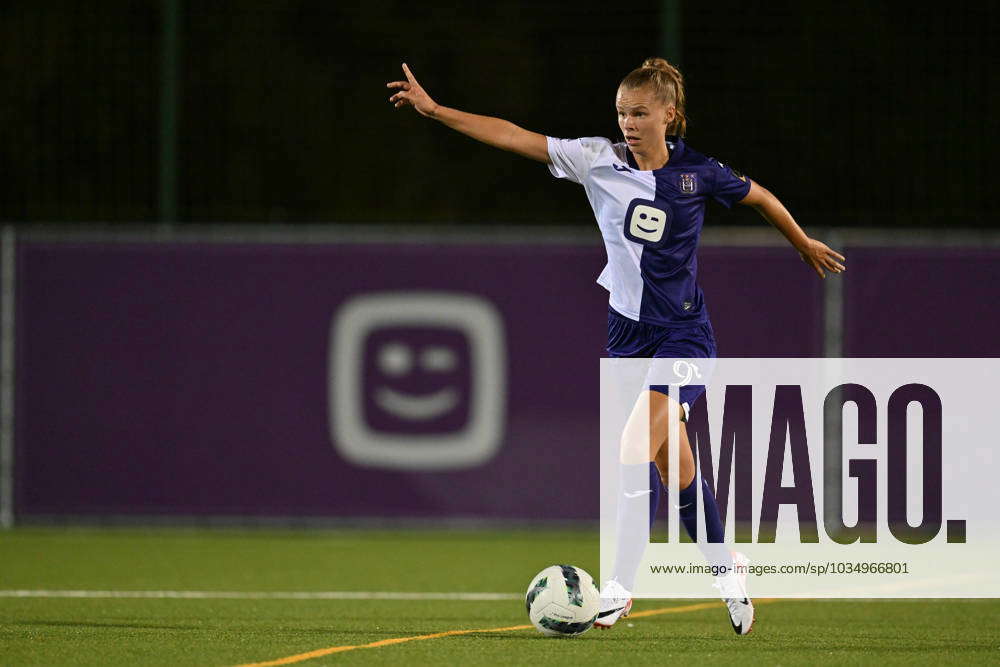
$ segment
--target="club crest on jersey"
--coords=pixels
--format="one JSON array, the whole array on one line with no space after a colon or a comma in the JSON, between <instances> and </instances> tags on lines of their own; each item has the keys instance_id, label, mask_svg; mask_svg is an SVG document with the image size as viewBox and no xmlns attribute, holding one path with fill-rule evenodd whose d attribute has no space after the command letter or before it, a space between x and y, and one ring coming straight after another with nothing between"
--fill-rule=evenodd
<instances>
[{"instance_id":1,"label":"club crest on jersey","mask_svg":"<svg viewBox=\"0 0 1000 667\"><path fill-rule=\"evenodd\" d=\"M681 192L687 194L694 194L697 189L697 185L696 174L692 173L682 173L679 178L679 187Z\"/></svg>"}]
</instances>

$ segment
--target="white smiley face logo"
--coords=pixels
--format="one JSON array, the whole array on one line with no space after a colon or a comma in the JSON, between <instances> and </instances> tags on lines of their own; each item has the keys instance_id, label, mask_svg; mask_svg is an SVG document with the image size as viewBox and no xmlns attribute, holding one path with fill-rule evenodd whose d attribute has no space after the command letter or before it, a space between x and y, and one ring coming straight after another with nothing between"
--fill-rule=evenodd
<instances>
[{"instance_id":1,"label":"white smiley face logo","mask_svg":"<svg viewBox=\"0 0 1000 667\"><path fill-rule=\"evenodd\" d=\"M631 235L637 238L652 242L659 242L662 238L667 222L667 216L664 210L652 206L641 204L634 207L629 223L629 230Z\"/></svg>"},{"instance_id":2,"label":"white smiley face logo","mask_svg":"<svg viewBox=\"0 0 1000 667\"><path fill-rule=\"evenodd\" d=\"M345 460L360 466L408 470L451 470L480 466L492 458L501 446L505 420L506 372L505 330L500 313L492 303L479 295L442 292L403 291L362 294L345 301L333 314L330 331L328 368L330 436L334 447ZM380 332L398 327L450 331L453 335L416 343L391 334L366 353L366 340ZM366 404L398 421L401 430L386 430L377 423L369 423ZM467 418L442 430L429 432L425 429L466 405ZM420 390L415 387L431 385L433 389ZM455 336L466 342L457 345Z\"/></svg>"},{"instance_id":3,"label":"white smiley face logo","mask_svg":"<svg viewBox=\"0 0 1000 667\"><path fill-rule=\"evenodd\" d=\"M400 342L389 342L379 349L377 363L382 374L388 378L402 378L419 370L426 373L451 373L458 365L458 359L453 349L445 346L432 346L422 349L418 355L411 345ZM375 389L373 399L382 410L399 418L414 421L429 421L456 409L460 399L459 391L453 386L446 386L430 394L415 396L384 385Z\"/></svg>"}]
</instances>

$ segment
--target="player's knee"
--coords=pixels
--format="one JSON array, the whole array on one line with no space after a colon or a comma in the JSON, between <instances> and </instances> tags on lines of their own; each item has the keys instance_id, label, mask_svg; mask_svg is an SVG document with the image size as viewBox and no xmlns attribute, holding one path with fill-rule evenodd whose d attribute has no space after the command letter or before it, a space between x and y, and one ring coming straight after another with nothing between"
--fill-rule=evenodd
<instances>
[{"instance_id":1,"label":"player's knee","mask_svg":"<svg viewBox=\"0 0 1000 667\"><path fill-rule=\"evenodd\" d=\"M686 466L682 463L679 469L679 484L681 489L688 489L694 480L695 474L694 466Z\"/></svg>"}]
</instances>

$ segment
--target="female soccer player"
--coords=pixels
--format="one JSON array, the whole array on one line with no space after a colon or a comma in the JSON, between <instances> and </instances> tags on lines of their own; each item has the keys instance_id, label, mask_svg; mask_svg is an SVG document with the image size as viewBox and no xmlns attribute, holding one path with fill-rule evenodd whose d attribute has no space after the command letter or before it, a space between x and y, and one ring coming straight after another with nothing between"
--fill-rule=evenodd
<instances>
[{"instance_id":1,"label":"female soccer player","mask_svg":"<svg viewBox=\"0 0 1000 667\"><path fill-rule=\"evenodd\" d=\"M417 112L484 143L545 163L554 176L583 184L606 245L608 263L597 281L609 291L608 350L611 357L715 358L717 349L701 291L696 282L696 249L709 196L728 207L736 202L753 207L779 230L822 279L826 271L843 272L843 256L805 234L779 200L766 189L725 164L697 153L683 142L686 128L684 83L679 71L662 58L650 58L621 81L616 96L618 122L624 141L616 143L601 137L559 139L528 131L505 120L463 112L437 104L420 85L406 64L401 65L407 80L387 83L395 108L412 106ZM684 425L687 409L704 389L699 386L681 386L678 405L655 386L648 393L651 437L649 463L642 463L646 492L623 493L635 503L648 503L650 522L666 476L668 416L679 420L679 495L682 521L694 541L697 525L697 487L702 486L706 541L719 549L725 538L715 499L707 483L696 484L694 459ZM604 586L598 626L609 627L631 610L631 590L645 544L623 544L620 538L613 579ZM730 571L718 581L736 634L750 633L755 609L746 594L745 578ZM747 563L741 554L726 555L728 565ZM719 559L703 548L710 562Z\"/></svg>"}]
</instances>

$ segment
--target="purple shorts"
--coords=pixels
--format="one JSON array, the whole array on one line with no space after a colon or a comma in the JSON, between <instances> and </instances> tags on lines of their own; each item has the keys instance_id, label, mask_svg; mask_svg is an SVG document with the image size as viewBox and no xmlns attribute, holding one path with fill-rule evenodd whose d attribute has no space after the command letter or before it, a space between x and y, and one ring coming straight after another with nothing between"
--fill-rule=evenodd
<instances>
[{"instance_id":1,"label":"purple shorts","mask_svg":"<svg viewBox=\"0 0 1000 667\"><path fill-rule=\"evenodd\" d=\"M714 359L717 355L714 332L709 322L675 328L670 328L631 320L609 307L608 320L608 338L607 353L613 358L700 359ZM704 390L704 384L694 384L700 380L706 383L714 363L708 362L704 366L688 373L692 381L679 387L680 402L687 412ZM650 389L664 394L668 393L667 385L651 385Z\"/></svg>"}]
</instances>

